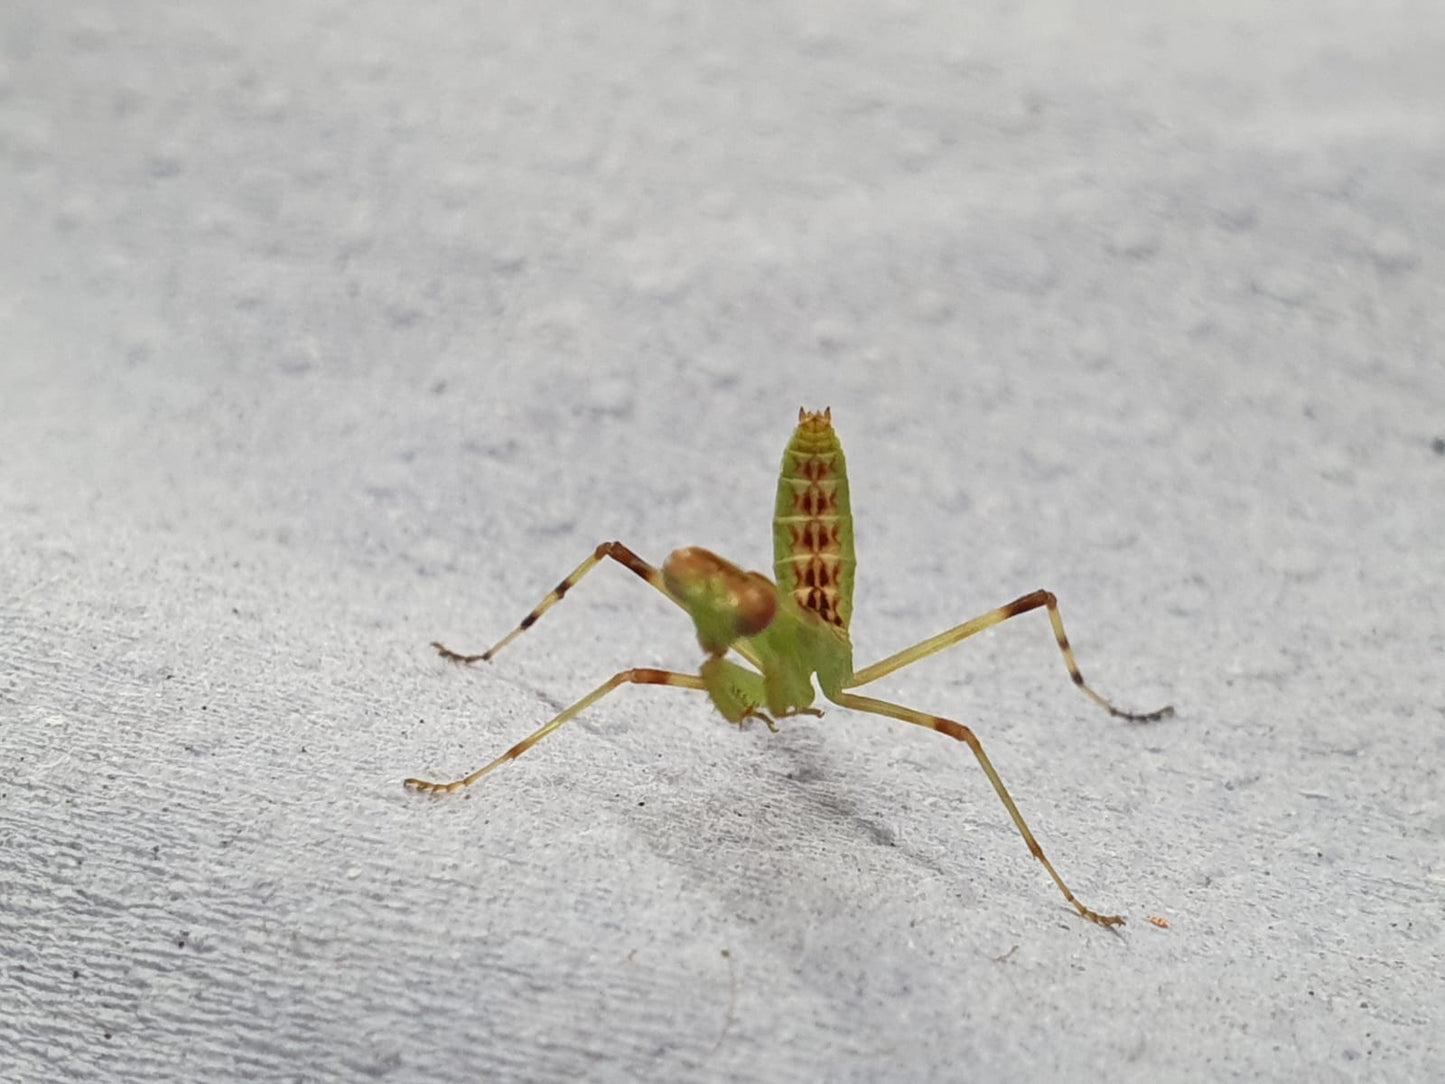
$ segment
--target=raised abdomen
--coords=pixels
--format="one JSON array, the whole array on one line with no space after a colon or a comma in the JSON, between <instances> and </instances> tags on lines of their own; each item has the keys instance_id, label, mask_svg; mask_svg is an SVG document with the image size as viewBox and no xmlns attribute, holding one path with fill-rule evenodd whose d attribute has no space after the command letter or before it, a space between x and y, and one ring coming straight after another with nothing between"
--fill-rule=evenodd
<instances>
[{"instance_id":1,"label":"raised abdomen","mask_svg":"<svg viewBox=\"0 0 1445 1084\"><path fill-rule=\"evenodd\" d=\"M800 410L798 425L784 453L776 501L774 526L775 578L782 594L792 597L799 607L816 613L827 622L846 630L851 617L855 564L853 530L845 458L831 422L830 410L815 414Z\"/></svg>"}]
</instances>

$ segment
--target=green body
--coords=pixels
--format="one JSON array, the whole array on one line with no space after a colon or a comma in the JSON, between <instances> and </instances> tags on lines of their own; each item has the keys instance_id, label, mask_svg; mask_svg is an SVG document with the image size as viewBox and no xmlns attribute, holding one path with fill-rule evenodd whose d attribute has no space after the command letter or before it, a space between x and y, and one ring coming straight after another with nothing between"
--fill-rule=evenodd
<instances>
[{"instance_id":1,"label":"green body","mask_svg":"<svg viewBox=\"0 0 1445 1084\"><path fill-rule=\"evenodd\" d=\"M848 633L856 561L845 459L828 414L800 412L800 421L784 453L775 506L774 527L775 583L758 574L744 571L705 550L687 549L670 555L662 570L668 589L694 620L702 647L709 655L700 672L718 711L736 723L750 716L779 718L807 711L815 699L814 674L824 694L834 699L853 679L852 650ZM722 658L731 648L754 664L759 673Z\"/></svg>"},{"instance_id":2,"label":"green body","mask_svg":"<svg viewBox=\"0 0 1445 1084\"><path fill-rule=\"evenodd\" d=\"M1049 862L971 729L955 721L853 691L1014 617L1045 608L1060 652L1074 685L1111 715L1134 722L1150 722L1172 715L1172 707L1139 714L1120 710L1086 684L1071 650L1053 593L1039 589L855 671L849 634L855 566L853 531L845 460L827 412L799 412L799 423L784 453L775 506L774 531L774 579L742 569L707 550L693 547L673 551L659 571L620 542L603 542L506 636L482 655L463 655L433 642L443 657L463 664L489 659L531 626L603 559L615 560L683 608L693 620L705 659L697 674L640 667L621 670L498 757L465 777L447 783L410 778L405 785L427 793L451 793L474 784L501 764L514 759L612 691L624 685L667 686L707 692L717 709L735 724L755 716L767 721L796 714L822 714L811 707L818 687L836 705L934 730L969 746L1029 848L1080 915L1103 926L1121 925L1125 918L1089 910L1077 899ZM725 658L731 650L753 666L750 670Z\"/></svg>"}]
</instances>

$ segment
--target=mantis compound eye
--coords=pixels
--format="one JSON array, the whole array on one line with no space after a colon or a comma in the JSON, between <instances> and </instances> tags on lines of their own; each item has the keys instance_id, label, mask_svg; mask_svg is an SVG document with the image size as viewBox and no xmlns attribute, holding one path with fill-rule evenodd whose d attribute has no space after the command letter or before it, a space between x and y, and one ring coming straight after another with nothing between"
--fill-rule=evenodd
<instances>
[{"instance_id":1,"label":"mantis compound eye","mask_svg":"<svg viewBox=\"0 0 1445 1084\"><path fill-rule=\"evenodd\" d=\"M739 636L750 637L758 634L770 625L777 613L778 603L776 587L767 578L756 572L745 572L743 580L732 585L734 617Z\"/></svg>"}]
</instances>

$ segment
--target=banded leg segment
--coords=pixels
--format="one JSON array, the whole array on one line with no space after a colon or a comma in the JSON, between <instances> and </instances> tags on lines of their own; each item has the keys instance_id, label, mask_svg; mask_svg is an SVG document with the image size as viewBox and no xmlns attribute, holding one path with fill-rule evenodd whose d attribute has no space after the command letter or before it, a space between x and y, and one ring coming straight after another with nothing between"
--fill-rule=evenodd
<instances>
[{"instance_id":1,"label":"banded leg segment","mask_svg":"<svg viewBox=\"0 0 1445 1084\"><path fill-rule=\"evenodd\" d=\"M945 649L965 639L1014 617L1041 607L1046 607L1056 640L1073 683L1088 697L1112 716L1133 722L1152 722L1174 715L1172 705L1146 713L1128 712L1118 708L1087 684L1078 666L1063 625L1056 597L1048 590L1037 590L989 612L912 646L856 672L846 688L855 688L863 686Z\"/></svg>"},{"instance_id":2,"label":"banded leg segment","mask_svg":"<svg viewBox=\"0 0 1445 1084\"><path fill-rule=\"evenodd\" d=\"M466 665L481 661L490 661L504 648L528 629L604 559L610 558L627 568L680 608L681 604L666 588L661 572L620 542L601 542L593 552L566 577L508 634L487 650L479 654L466 654L453 651L438 641L432 641L431 645L445 660ZM759 664L753 652L744 644L733 648L755 665Z\"/></svg>"},{"instance_id":3,"label":"banded leg segment","mask_svg":"<svg viewBox=\"0 0 1445 1084\"><path fill-rule=\"evenodd\" d=\"M551 591L510 633L487 650L479 654L464 654L452 651L435 640L431 644L444 659L467 665L477 661L488 661L530 627L605 558L611 558L630 570L670 600L676 602L665 588L660 571L649 564L620 542L601 542L592 553Z\"/></svg>"},{"instance_id":4,"label":"banded leg segment","mask_svg":"<svg viewBox=\"0 0 1445 1084\"><path fill-rule=\"evenodd\" d=\"M889 717L942 733L967 744L972 751L1023 838L1032 855L1041 862L1066 899L1085 919L1109 927L1125 924L1124 916L1100 914L1085 906L1067 886L1045 855L1000 777L971 729L951 720L873 698L843 692L832 698L839 705L863 712Z\"/></svg>"},{"instance_id":5,"label":"banded leg segment","mask_svg":"<svg viewBox=\"0 0 1445 1084\"><path fill-rule=\"evenodd\" d=\"M644 668L635 668L618 673L491 762L464 778L445 783L409 778L404 781L406 788L429 793L453 793L473 784L502 764L518 757L570 720L612 691L625 684L660 685L702 690L706 688L702 678L696 675Z\"/></svg>"}]
</instances>

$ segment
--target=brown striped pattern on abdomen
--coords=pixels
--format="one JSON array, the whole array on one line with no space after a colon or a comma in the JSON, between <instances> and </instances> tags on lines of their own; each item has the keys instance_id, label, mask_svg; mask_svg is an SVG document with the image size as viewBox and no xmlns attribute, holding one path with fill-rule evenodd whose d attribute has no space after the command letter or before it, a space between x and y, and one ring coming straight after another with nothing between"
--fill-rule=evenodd
<instances>
[{"instance_id":1,"label":"brown striped pattern on abdomen","mask_svg":"<svg viewBox=\"0 0 1445 1084\"><path fill-rule=\"evenodd\" d=\"M803 609L813 612L829 623L846 630L851 616L855 562L851 511L845 458L832 425L830 412L814 413L800 411L800 421L784 454L777 493L774 522L774 571L777 585Z\"/></svg>"}]
</instances>

